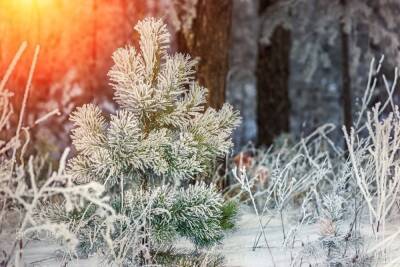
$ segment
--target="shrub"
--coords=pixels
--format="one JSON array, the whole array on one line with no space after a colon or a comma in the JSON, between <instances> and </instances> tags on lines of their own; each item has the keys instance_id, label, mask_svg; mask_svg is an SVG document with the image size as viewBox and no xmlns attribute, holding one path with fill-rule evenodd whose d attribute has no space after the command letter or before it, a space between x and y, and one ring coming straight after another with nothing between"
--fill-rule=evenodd
<instances>
[{"instance_id":1,"label":"shrub","mask_svg":"<svg viewBox=\"0 0 400 267\"><path fill-rule=\"evenodd\" d=\"M223 229L231 227L232 217L236 214L235 207L224 204L221 196L212 185L208 186L202 182L192 182L207 176L209 168L217 158L223 156L232 146L230 134L239 121L238 113L226 104L218 111L206 107L207 90L194 81L194 69L196 62L186 55L179 54L168 55L170 35L162 21L150 18L138 23L135 29L140 33L140 52L130 46L118 49L113 56L114 64L109 73L114 92L114 98L120 109L107 120L97 106L89 104L80 108L70 117L76 126L71 135L78 154L69 161L69 172L78 184L96 181L104 184L113 207L118 215L111 225L105 221L109 220L95 215L84 223L81 229L81 244L95 234L95 229L110 228L108 234L96 237L102 242L88 244L84 250L88 253L102 251L118 264L151 261L151 254L179 236L189 239L198 247L215 245L223 236Z\"/></svg>"}]
</instances>

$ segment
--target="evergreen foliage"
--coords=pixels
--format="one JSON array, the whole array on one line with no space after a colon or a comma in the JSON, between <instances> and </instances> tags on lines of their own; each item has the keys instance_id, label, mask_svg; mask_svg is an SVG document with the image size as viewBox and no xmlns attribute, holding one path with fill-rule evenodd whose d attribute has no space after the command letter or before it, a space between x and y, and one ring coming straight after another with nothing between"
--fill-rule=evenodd
<instances>
[{"instance_id":1,"label":"evergreen foliage","mask_svg":"<svg viewBox=\"0 0 400 267\"><path fill-rule=\"evenodd\" d=\"M175 189L171 187L161 187L150 193L142 191L138 192L133 190L128 192L125 198L125 203L126 211L132 222L138 221L144 208L148 203L152 203L150 210L152 214L149 219L151 238L158 242L173 241L177 235L191 239L195 245L202 247L212 245L222 238L223 222L223 202L222 197L218 194L213 186L207 186L203 182L195 185L191 185L186 189ZM229 219L235 215L230 214Z\"/></svg>"},{"instance_id":2,"label":"evergreen foliage","mask_svg":"<svg viewBox=\"0 0 400 267\"><path fill-rule=\"evenodd\" d=\"M166 179L177 184L183 180L194 177L205 171L216 158L225 154L231 146L230 134L239 121L238 113L233 111L231 105L225 104L220 111L209 108L205 110L207 90L194 81L194 67L196 62L186 55L178 54L172 56L165 53L169 46L169 34L165 25L159 20L147 19L137 24L136 29L141 35L139 53L132 47L119 48L113 55L114 64L109 73L115 93L115 100L121 108L107 123L99 108L91 104L85 105L74 112L71 118L75 125L72 135L73 143L80 154L70 162L71 171L79 182L86 182L92 180L107 181L107 186L112 186L124 179L136 181L150 177L157 180Z\"/></svg>"},{"instance_id":3,"label":"evergreen foliage","mask_svg":"<svg viewBox=\"0 0 400 267\"><path fill-rule=\"evenodd\" d=\"M189 239L198 247L215 245L223 236L223 230L233 228L233 218L237 212L237 206L230 203L224 203L223 199L214 186L199 182L189 185L191 180L206 176L209 169L217 158L228 152L232 145L230 137L232 130L239 122L239 116L227 103L218 111L206 107L207 90L199 85L194 78L196 61L183 54L168 55L170 35L161 20L150 18L139 22L135 28L140 34L140 52L130 46L118 49L113 56L114 64L109 73L112 85L115 91L114 98L120 108L107 120L98 107L92 104L85 105L72 114L71 118L75 126L72 132L72 139L78 154L69 161L69 171L77 184L95 181L103 183L117 216L111 218L103 218L92 210L86 211L82 214L70 213L64 215L48 212L48 216L57 219L81 220L79 229L81 238L81 253L86 254L102 251L114 258L118 255L126 255L118 263L136 262L138 258L149 258L145 255L180 236ZM98 235L95 243L88 242L94 235ZM106 234L99 235L100 229L106 229ZM135 253L129 246L138 246Z\"/></svg>"}]
</instances>

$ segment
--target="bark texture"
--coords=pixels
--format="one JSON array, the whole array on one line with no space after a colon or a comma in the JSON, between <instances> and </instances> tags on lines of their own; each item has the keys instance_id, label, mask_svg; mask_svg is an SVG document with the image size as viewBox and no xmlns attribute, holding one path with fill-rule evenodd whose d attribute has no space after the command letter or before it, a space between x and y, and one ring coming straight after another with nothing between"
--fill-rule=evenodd
<instances>
[{"instance_id":1,"label":"bark texture","mask_svg":"<svg viewBox=\"0 0 400 267\"><path fill-rule=\"evenodd\" d=\"M253 1L233 0L233 6L231 40L229 66L230 69L227 81L226 101L232 104L235 110L239 110L242 118L242 122L238 128L236 128L233 134L233 139L235 146L233 151L237 152L250 142L254 143L257 135L256 124L256 77L255 72L256 68L259 30L258 27L258 5L257 1Z\"/></svg>"},{"instance_id":2,"label":"bark texture","mask_svg":"<svg viewBox=\"0 0 400 267\"><path fill-rule=\"evenodd\" d=\"M345 30L344 22L342 22L340 32L341 30L341 38L342 60L342 64L341 68L342 74L342 95L343 109L344 125L349 132L352 125L352 100L351 87L350 68L349 64L350 58L348 35ZM341 0L341 4L345 10L346 7L346 0Z\"/></svg>"},{"instance_id":3,"label":"bark texture","mask_svg":"<svg viewBox=\"0 0 400 267\"><path fill-rule=\"evenodd\" d=\"M289 131L290 104L289 99L289 80L291 41L291 33L279 25L274 31L269 44L260 43L258 50L257 71L256 69L257 81L257 126L258 136L257 140L259 145L267 145L272 144L274 138L281 134ZM260 16L268 8L272 1L260 1Z\"/></svg>"},{"instance_id":4,"label":"bark texture","mask_svg":"<svg viewBox=\"0 0 400 267\"><path fill-rule=\"evenodd\" d=\"M200 62L198 66L197 77L201 85L209 89L209 96L208 100L209 106L216 108L220 108L225 100L225 93L226 79L228 72L228 61L229 51L230 35L232 8L232 0L226 0L210 1L208 0L196 0L196 15L192 23L190 28L181 27L181 30L177 32L177 39L178 51L188 53L193 57L199 58Z\"/></svg>"}]
</instances>

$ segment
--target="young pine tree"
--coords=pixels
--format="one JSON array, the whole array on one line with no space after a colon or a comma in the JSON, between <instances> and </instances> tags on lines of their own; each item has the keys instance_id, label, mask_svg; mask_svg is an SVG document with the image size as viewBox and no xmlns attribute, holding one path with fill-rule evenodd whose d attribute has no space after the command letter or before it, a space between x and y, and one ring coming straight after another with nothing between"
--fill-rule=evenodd
<instances>
[{"instance_id":1,"label":"young pine tree","mask_svg":"<svg viewBox=\"0 0 400 267\"><path fill-rule=\"evenodd\" d=\"M120 216L125 219L113 230L120 233L111 235L111 239L119 237L135 225L143 225L138 231L142 237L141 245L149 251L166 242L171 242L178 236L188 238L198 247L213 245L222 238L224 227L232 225L229 221L235 213L232 204L224 203L222 198L213 186L208 186L202 182L192 183L188 182L206 176L210 167L216 159L228 152L232 145L230 137L232 130L239 122L239 116L227 103L218 111L211 108L205 109L207 90L199 85L194 79L196 62L187 55L180 54L170 55L166 52L169 48L170 36L166 27L161 20L150 18L139 22L135 28L140 34L139 52L132 46L118 49L113 56L114 64L109 73L114 91L114 98L120 108L106 120L99 108L92 104L85 105L74 112L71 118L75 125L72 135L73 143L77 150L77 155L69 161L69 170L77 183L86 183L90 181L97 181L104 184L112 205ZM99 219L87 223L85 228L95 227ZM82 246L87 235L82 234ZM130 256L135 261L135 255Z\"/></svg>"}]
</instances>

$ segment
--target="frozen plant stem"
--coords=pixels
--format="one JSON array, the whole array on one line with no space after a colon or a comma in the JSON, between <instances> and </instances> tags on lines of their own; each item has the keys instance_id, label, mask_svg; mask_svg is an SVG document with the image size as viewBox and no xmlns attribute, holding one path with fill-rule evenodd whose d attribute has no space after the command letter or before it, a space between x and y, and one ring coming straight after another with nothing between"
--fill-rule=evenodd
<instances>
[{"instance_id":1,"label":"frozen plant stem","mask_svg":"<svg viewBox=\"0 0 400 267\"><path fill-rule=\"evenodd\" d=\"M32 85L32 81L37 62L40 49L41 48L37 45L35 49L35 50L31 66L29 72L28 80L26 84L23 100L21 107L21 111L20 111L18 124L15 137L18 141L24 117L25 113L26 106L28 99L29 93ZM16 145L13 151L11 166L11 172L13 171L16 158L17 147Z\"/></svg>"},{"instance_id":2,"label":"frozen plant stem","mask_svg":"<svg viewBox=\"0 0 400 267\"><path fill-rule=\"evenodd\" d=\"M17 140L18 140L22 125L29 94L30 90L32 86L32 81L37 62L40 49L40 47L36 46L31 66L29 73L28 79L25 90L22 106L20 113L20 116L17 128L16 135ZM17 259L22 261L23 245L23 238L21 235L19 242L19 251ZM17 149L15 148L13 151L11 172L13 170L16 159L15 158ZM36 199L32 204L34 208L37 200ZM19 266L20 263L17 261L15 266ZM24 223L26 223L25 221L24 219ZM21 228L19 229L23 229L25 228ZM24 218L27 219L27 217Z\"/></svg>"},{"instance_id":3,"label":"frozen plant stem","mask_svg":"<svg viewBox=\"0 0 400 267\"><path fill-rule=\"evenodd\" d=\"M35 51L32 62L29 72L28 80L26 86L21 109L17 128L15 138L17 140L19 140L19 137L22 126L24 116L29 93L32 83L33 76L35 69L40 49L40 47L36 45ZM19 243L19 249L18 256L15 257L16 262L16 266L19 266L22 255L23 242L22 237L20 237L14 241L11 252L5 263L7 265L11 258L10 258L13 254L13 252ZM17 61L22 54L26 47L26 43L23 43L20 48L12 63L11 72L14 67ZM13 173L16 160L16 153L19 146L14 146L11 162L10 173ZM11 73L7 72L5 79L4 77L0 86L1 90L8 78ZM21 226L25 224L26 216ZM12 182L10 178L8 185ZM5 206L5 199L3 204ZM35 203L34 201L31 202Z\"/></svg>"},{"instance_id":4,"label":"frozen plant stem","mask_svg":"<svg viewBox=\"0 0 400 267\"><path fill-rule=\"evenodd\" d=\"M233 174L236 180L240 183L243 190L247 192L248 192L250 198L255 212L257 217L260 229L270 255L273 265L276 266L272 252L267 239L266 234L264 230L262 221L260 216L258 210L253 194L252 194L248 178L246 174L246 171L244 167L239 170L240 174L240 178L237 174L238 171L236 167L233 170ZM253 252L255 249L255 247L253 247Z\"/></svg>"},{"instance_id":5,"label":"frozen plant stem","mask_svg":"<svg viewBox=\"0 0 400 267\"><path fill-rule=\"evenodd\" d=\"M50 170L42 183L37 184L37 176L44 163L41 158L30 156L27 164L25 164L24 158L30 138L28 128L23 126L23 122L39 52L39 46L37 46L32 61L22 103L16 134L5 140L0 140L2 144L0 151L0 199L2 207L0 214L0 234L2 234L3 220L8 216L7 212L19 212L18 221L12 226L12 231L8 231L6 239L10 241L10 248L2 251L1 266L22 266L23 249L29 241L24 242L31 233L48 232L55 238L64 240L68 249L74 249L77 242L77 236L70 231L70 225L66 223L55 222L47 217L42 216L37 212L44 207L43 203L49 203L56 196L64 199L61 209L65 212L81 209L83 203L94 203L98 208L99 213L106 214L113 214L113 209L106 203L107 199L103 197L104 186L94 181L84 185L77 185L72 182L72 177L65 173L65 163L69 149L65 150L59 162L59 166L57 171ZM26 47L26 43L23 43L12 61L0 83L0 130L5 128L9 121L10 117L13 113L9 99L13 94L4 88L13 70ZM27 136L22 144L20 138L21 131ZM17 160L16 154L20 154L20 161ZM38 159L41 166L36 165ZM29 183L25 180L29 178ZM0 239L4 238L3 234Z\"/></svg>"},{"instance_id":6,"label":"frozen plant stem","mask_svg":"<svg viewBox=\"0 0 400 267\"><path fill-rule=\"evenodd\" d=\"M0 83L0 92L2 92L4 90L5 86L9 79L16 65L21 57L23 53L27 47L27 42L23 42L15 55L12 61L7 69L5 74Z\"/></svg>"},{"instance_id":7,"label":"frozen plant stem","mask_svg":"<svg viewBox=\"0 0 400 267\"><path fill-rule=\"evenodd\" d=\"M351 130L350 135L344 130L345 137L357 185L369 209L371 226L376 239L384 239L386 227L386 219L397 199L400 188L400 168L398 165L397 155L400 148L400 114L397 107L387 118L380 122L379 116L380 106L376 105L368 116L368 120L366 126L369 136L367 145L359 144L358 142L359 138L354 129ZM366 164L362 159L368 159Z\"/></svg>"},{"instance_id":8,"label":"frozen plant stem","mask_svg":"<svg viewBox=\"0 0 400 267\"><path fill-rule=\"evenodd\" d=\"M7 69L5 74L0 83L0 93L3 93L5 86L15 67L21 57L27 46L27 42L23 42L25 43L22 43L15 56L14 56L12 61ZM4 214L5 214L6 201L2 201L2 206L0 214L0 235L2 231ZM7 119L5 115L3 114L5 114L7 110L6 106L4 106L4 110L2 116L1 114L1 119L0 124L3 124L7 121L2 121Z\"/></svg>"},{"instance_id":9,"label":"frozen plant stem","mask_svg":"<svg viewBox=\"0 0 400 267\"><path fill-rule=\"evenodd\" d=\"M283 216L283 212L280 208L279 213L280 213L280 217L282 232L284 241L285 243L286 238L285 229Z\"/></svg>"}]
</instances>

